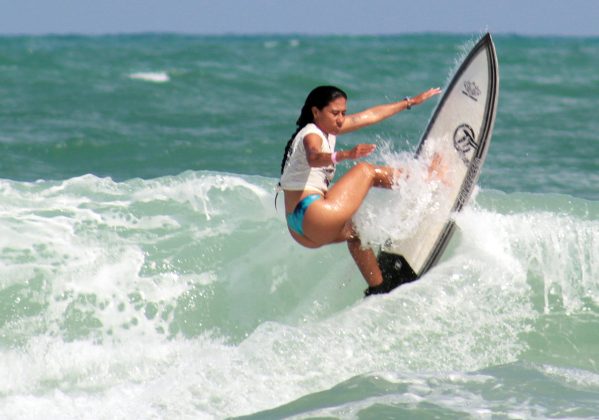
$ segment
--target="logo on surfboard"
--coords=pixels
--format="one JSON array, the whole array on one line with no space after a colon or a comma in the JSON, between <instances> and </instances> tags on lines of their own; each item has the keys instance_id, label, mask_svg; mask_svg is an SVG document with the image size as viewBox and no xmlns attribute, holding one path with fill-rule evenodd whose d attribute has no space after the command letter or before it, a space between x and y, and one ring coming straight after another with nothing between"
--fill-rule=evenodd
<instances>
[{"instance_id":1,"label":"logo on surfboard","mask_svg":"<svg viewBox=\"0 0 599 420\"><path fill-rule=\"evenodd\" d=\"M474 81L465 81L464 84L464 88L462 91L463 95L464 94L475 101L478 101L478 97L480 96L481 92L480 88L478 87Z\"/></svg>"},{"instance_id":2,"label":"logo on surfboard","mask_svg":"<svg viewBox=\"0 0 599 420\"><path fill-rule=\"evenodd\" d=\"M465 164L469 164L471 157L471 152L478 149L478 145L476 142L476 137L474 131L470 125L466 124L462 124L455 129L453 138L455 150L457 150Z\"/></svg>"}]
</instances>

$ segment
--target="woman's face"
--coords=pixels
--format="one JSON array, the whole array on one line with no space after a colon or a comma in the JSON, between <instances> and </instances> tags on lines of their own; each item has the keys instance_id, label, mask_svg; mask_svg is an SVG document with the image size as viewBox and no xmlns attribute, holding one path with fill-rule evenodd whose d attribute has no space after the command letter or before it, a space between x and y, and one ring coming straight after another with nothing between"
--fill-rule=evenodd
<instances>
[{"instance_id":1,"label":"woman's face","mask_svg":"<svg viewBox=\"0 0 599 420\"><path fill-rule=\"evenodd\" d=\"M337 135L343 125L345 119L347 102L345 98L339 97L331 102L321 110L316 107L312 107L312 110L314 118L314 122L324 133Z\"/></svg>"}]
</instances>

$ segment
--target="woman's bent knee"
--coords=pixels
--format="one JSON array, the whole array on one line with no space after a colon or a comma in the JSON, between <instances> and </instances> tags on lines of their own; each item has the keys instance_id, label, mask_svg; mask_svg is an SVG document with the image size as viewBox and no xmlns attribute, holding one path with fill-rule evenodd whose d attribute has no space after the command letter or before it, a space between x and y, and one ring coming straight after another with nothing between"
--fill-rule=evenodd
<instances>
[{"instance_id":1,"label":"woman's bent knee","mask_svg":"<svg viewBox=\"0 0 599 420\"><path fill-rule=\"evenodd\" d=\"M396 170L388 167L374 165L366 162L361 162L356 165L357 170L361 171L363 174L363 176L370 180L371 185L378 187L388 188L392 188L395 178L395 174Z\"/></svg>"},{"instance_id":2,"label":"woman's bent knee","mask_svg":"<svg viewBox=\"0 0 599 420\"><path fill-rule=\"evenodd\" d=\"M375 166L367 162L359 162L354 166L355 170L357 170L361 172L366 176L367 176L373 179L376 174L375 170Z\"/></svg>"}]
</instances>

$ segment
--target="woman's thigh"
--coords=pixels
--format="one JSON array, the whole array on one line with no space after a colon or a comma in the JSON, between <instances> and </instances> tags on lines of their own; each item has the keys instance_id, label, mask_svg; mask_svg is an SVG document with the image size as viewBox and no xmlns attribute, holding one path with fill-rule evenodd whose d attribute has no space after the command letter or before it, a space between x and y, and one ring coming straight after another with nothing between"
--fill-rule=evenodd
<instances>
[{"instance_id":1,"label":"woman's thigh","mask_svg":"<svg viewBox=\"0 0 599 420\"><path fill-rule=\"evenodd\" d=\"M360 163L347 172L328 192L325 197L312 203L306 212L303 224L303 229L306 237L312 241L321 245L344 241L351 238L353 234L350 224L353 216L360 206L373 184L375 173L375 167L366 163Z\"/></svg>"}]
</instances>

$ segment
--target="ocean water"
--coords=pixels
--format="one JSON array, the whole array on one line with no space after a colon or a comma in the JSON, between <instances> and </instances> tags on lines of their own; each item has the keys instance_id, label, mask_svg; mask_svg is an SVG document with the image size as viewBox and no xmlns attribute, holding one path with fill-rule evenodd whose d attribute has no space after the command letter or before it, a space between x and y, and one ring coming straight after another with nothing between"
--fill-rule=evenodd
<instances>
[{"instance_id":1,"label":"ocean water","mask_svg":"<svg viewBox=\"0 0 599 420\"><path fill-rule=\"evenodd\" d=\"M495 36L500 69L500 99L492 144L477 189L469 205L455 218L458 229L439 265L417 281L387 295L362 299L365 284L343 244L308 251L290 240L281 212L274 209L274 191L283 150L308 90L319 84L337 84L349 93L349 112L446 84L455 66L479 35L430 34L377 37L233 36L216 37L146 34L130 36L36 36L0 37L0 413L1 419L356 418L480 418L484 419L599 418L599 48L598 38ZM338 139L340 149L367 141L381 145L371 161L412 154L434 107L433 100L382 123Z\"/></svg>"}]
</instances>

